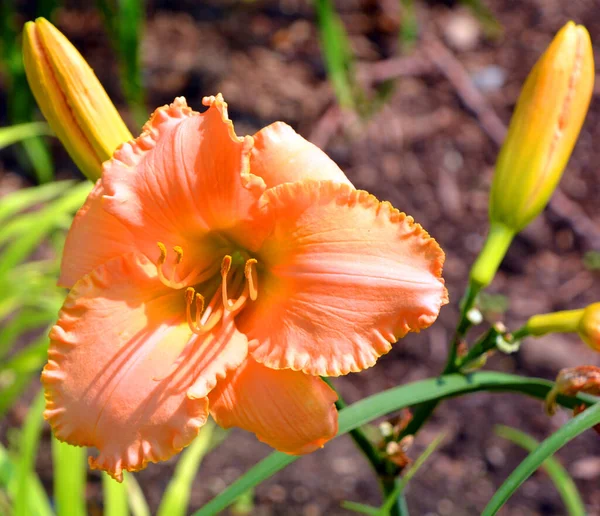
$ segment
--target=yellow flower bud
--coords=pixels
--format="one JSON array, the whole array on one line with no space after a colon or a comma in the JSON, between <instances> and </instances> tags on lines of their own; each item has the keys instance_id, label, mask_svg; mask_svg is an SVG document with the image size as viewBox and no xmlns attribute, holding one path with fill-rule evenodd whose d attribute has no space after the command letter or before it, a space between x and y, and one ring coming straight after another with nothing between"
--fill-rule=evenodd
<instances>
[{"instance_id":1,"label":"yellow flower bud","mask_svg":"<svg viewBox=\"0 0 600 516\"><path fill-rule=\"evenodd\" d=\"M600 302L588 305L587 308L534 315L527 322L523 329L516 333L523 333L523 335L540 336L550 333L573 333L577 332L583 341L594 350L600 351Z\"/></svg>"},{"instance_id":2,"label":"yellow flower bud","mask_svg":"<svg viewBox=\"0 0 600 516\"><path fill-rule=\"evenodd\" d=\"M558 183L575 144L587 112L592 93L595 73L592 47L589 35L585 28L570 21L558 33L546 51L533 68L523 88L510 124L507 136L498 158L491 192L490 217L492 224L501 224L517 232L521 230L544 209Z\"/></svg>"},{"instance_id":3,"label":"yellow flower bud","mask_svg":"<svg viewBox=\"0 0 600 516\"><path fill-rule=\"evenodd\" d=\"M580 320L578 331L580 336L585 343L593 349L600 352L600 302L589 305L584 309L583 314Z\"/></svg>"},{"instance_id":4,"label":"yellow flower bud","mask_svg":"<svg viewBox=\"0 0 600 516\"><path fill-rule=\"evenodd\" d=\"M559 181L577 139L591 99L595 74L592 48L589 34L583 26L568 22L558 33L546 51L538 61L529 75L521 93L504 143L498 158L490 196L490 216L491 228L483 249L471 271L472 291L476 292L490 284L515 235L544 209Z\"/></svg>"},{"instance_id":5,"label":"yellow flower bud","mask_svg":"<svg viewBox=\"0 0 600 516\"><path fill-rule=\"evenodd\" d=\"M81 55L62 33L44 18L39 18L34 22L25 23L23 42L23 54L25 69L30 86L41 110L48 122L79 168L89 179L95 180L101 176L101 164L111 157L116 148L124 142L130 140L132 136L95 74Z\"/></svg>"}]
</instances>

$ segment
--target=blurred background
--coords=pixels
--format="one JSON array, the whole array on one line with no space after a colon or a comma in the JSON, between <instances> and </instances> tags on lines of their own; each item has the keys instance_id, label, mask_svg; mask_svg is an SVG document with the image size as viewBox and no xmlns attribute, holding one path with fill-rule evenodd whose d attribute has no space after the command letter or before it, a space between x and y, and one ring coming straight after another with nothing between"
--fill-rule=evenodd
<instances>
[{"instance_id":1,"label":"blurred background","mask_svg":"<svg viewBox=\"0 0 600 516\"><path fill-rule=\"evenodd\" d=\"M26 85L20 55L20 33L23 23L40 15L48 18L71 40L89 62L135 135L154 108L182 95L198 110L203 96L223 93L238 135L250 134L276 120L283 120L330 155L355 184L413 216L440 242L447 256L444 275L452 298L436 324L424 334L407 336L371 370L334 381L348 403L401 383L433 376L442 369L468 272L487 231L487 199L496 155L524 79L557 30L570 19L587 26L600 62L600 0L368 0L310 1L295 0L121 1L0 0L0 127L42 119ZM7 461L25 431L29 409L39 398L39 372L46 358L47 332L65 293L54 286L60 249L73 214L85 197L90 185L76 186L82 177L56 138L38 135L13 145L0 140L0 246L0 487ZM502 320L513 330L535 313L581 307L600 298L600 86L599 79L587 119L560 186L548 209L516 239L491 287L480 305L488 321ZM515 425L541 440L571 417L565 412L548 419L539 402L511 395L480 394L444 403L418 437L409 454L414 459L442 429L449 434L445 444L410 483L406 498L412 514L441 516L478 514L500 484L526 453L494 433L495 424ZM341 500L378 504L380 492L368 465L347 435L293 464L257 488L236 510L241 513L315 516L342 514ZM236 430L205 457L193 484L189 510L199 507L271 451L249 434ZM490 368L553 379L562 367L599 363L599 358L575 337L556 335L526 342L518 354L492 357ZM575 479L592 514L600 514L600 440L589 431L560 452L559 457ZM549 478L539 472L515 494L502 515L563 514L565 510ZM134 475L154 514L178 460L174 459ZM39 448L29 457L44 489L52 490L53 470L49 429L38 423ZM99 474L90 472L84 486L89 514L102 513L102 487ZM39 185L34 196L26 188Z\"/></svg>"}]
</instances>

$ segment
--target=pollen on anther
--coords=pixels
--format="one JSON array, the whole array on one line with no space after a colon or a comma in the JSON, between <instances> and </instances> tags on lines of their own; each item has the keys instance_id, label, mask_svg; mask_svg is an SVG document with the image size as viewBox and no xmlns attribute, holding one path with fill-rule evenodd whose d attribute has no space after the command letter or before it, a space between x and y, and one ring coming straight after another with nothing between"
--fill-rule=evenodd
<instances>
[{"instance_id":1,"label":"pollen on anther","mask_svg":"<svg viewBox=\"0 0 600 516\"><path fill-rule=\"evenodd\" d=\"M157 245L160 251L160 255L158 260L158 264L161 265L165 263L167 255L167 250L165 245L161 242L157 242Z\"/></svg>"},{"instance_id":2,"label":"pollen on anther","mask_svg":"<svg viewBox=\"0 0 600 516\"><path fill-rule=\"evenodd\" d=\"M173 249L176 255L176 264L180 264L182 262L183 256L183 249L179 246L174 246Z\"/></svg>"},{"instance_id":3,"label":"pollen on anther","mask_svg":"<svg viewBox=\"0 0 600 516\"><path fill-rule=\"evenodd\" d=\"M257 263L258 263L256 259L252 258L247 260L244 269L244 274L248 283L249 293L250 298L253 302L257 299L258 293L258 278L256 268Z\"/></svg>"},{"instance_id":4,"label":"pollen on anther","mask_svg":"<svg viewBox=\"0 0 600 516\"><path fill-rule=\"evenodd\" d=\"M232 257L229 255L225 255L223 258L221 266L221 275L224 279L227 276L230 270L232 262Z\"/></svg>"}]
</instances>

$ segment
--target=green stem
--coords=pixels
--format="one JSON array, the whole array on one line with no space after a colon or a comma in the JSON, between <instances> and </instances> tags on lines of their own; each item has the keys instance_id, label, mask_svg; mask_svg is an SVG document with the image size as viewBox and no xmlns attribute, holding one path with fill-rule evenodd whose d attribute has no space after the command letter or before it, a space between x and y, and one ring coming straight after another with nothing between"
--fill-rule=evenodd
<instances>
[{"instance_id":1,"label":"green stem","mask_svg":"<svg viewBox=\"0 0 600 516\"><path fill-rule=\"evenodd\" d=\"M397 483L397 475L381 476L380 478L381 484L384 497L384 502L395 492ZM389 516L405 516L406 512L404 509L404 500L402 495L399 495L389 511Z\"/></svg>"},{"instance_id":2,"label":"green stem","mask_svg":"<svg viewBox=\"0 0 600 516\"><path fill-rule=\"evenodd\" d=\"M492 281L513 239L515 235L515 231L507 227L502 224L493 222L482 250L471 270L470 276L471 282L477 284L480 289L488 286Z\"/></svg>"},{"instance_id":3,"label":"green stem","mask_svg":"<svg viewBox=\"0 0 600 516\"><path fill-rule=\"evenodd\" d=\"M497 338L500 334L495 327L491 327L488 331L482 338L478 340L474 346L469 351L466 356L462 357L457 364L457 369L460 370L474 361L478 359L483 355L496 347L496 342Z\"/></svg>"},{"instance_id":4,"label":"green stem","mask_svg":"<svg viewBox=\"0 0 600 516\"><path fill-rule=\"evenodd\" d=\"M361 428L356 428L348 432L356 445L365 456L379 477L384 474L386 469L385 464L386 461L373 444ZM323 377L321 378L335 391L338 396L338 398L335 403L337 409L342 410L348 406L332 384L329 378Z\"/></svg>"}]
</instances>

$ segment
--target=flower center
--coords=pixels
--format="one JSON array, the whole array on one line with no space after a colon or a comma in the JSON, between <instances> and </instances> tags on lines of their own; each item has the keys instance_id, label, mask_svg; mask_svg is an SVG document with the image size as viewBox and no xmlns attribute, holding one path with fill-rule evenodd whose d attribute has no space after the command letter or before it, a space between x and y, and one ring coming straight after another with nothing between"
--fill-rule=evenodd
<instances>
[{"instance_id":1,"label":"flower center","mask_svg":"<svg viewBox=\"0 0 600 516\"><path fill-rule=\"evenodd\" d=\"M257 260L248 256L246 252L237 251L224 256L220 265L220 285L214 290L216 282L209 280L218 278L219 269L218 265L212 267L194 280L199 289L211 292L210 301L206 303L206 297L191 286L185 290L186 306L186 316L188 324L192 332L199 335L207 333L215 327L223 317L226 311L235 315L243 310L249 300L255 301L258 296ZM185 278L176 281L176 269L183 259L183 249L178 246L173 247L176 257L170 275L165 274L164 267L167 256L167 250L163 243L157 242L161 254L157 263L157 270L158 276L162 283L173 289L181 289L185 287L193 276L198 274L198 270L194 269Z\"/></svg>"}]
</instances>

